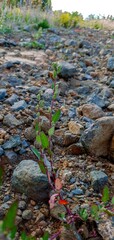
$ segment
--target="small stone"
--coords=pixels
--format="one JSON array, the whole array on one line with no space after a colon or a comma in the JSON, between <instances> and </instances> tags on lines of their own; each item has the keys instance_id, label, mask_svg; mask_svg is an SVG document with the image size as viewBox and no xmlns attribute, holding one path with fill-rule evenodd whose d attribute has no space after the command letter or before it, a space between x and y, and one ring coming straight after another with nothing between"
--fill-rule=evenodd
<instances>
[{"instance_id":1,"label":"small stone","mask_svg":"<svg viewBox=\"0 0 114 240\"><path fill-rule=\"evenodd\" d=\"M114 71L114 57L110 57L108 60L107 67L108 70L113 71Z\"/></svg>"},{"instance_id":2,"label":"small stone","mask_svg":"<svg viewBox=\"0 0 114 240\"><path fill-rule=\"evenodd\" d=\"M108 177L104 172L99 170L100 171L95 170L93 171L91 171L90 174L91 182L93 189L97 192L101 192L101 191L103 188L108 182Z\"/></svg>"},{"instance_id":3,"label":"small stone","mask_svg":"<svg viewBox=\"0 0 114 240\"><path fill-rule=\"evenodd\" d=\"M9 113L9 115L8 113L5 117L4 115L3 123L7 126L11 127L12 126L18 126L22 124L22 121L17 120L14 116L14 115Z\"/></svg>"},{"instance_id":4,"label":"small stone","mask_svg":"<svg viewBox=\"0 0 114 240\"><path fill-rule=\"evenodd\" d=\"M66 214L66 210L64 206L65 205L61 205L56 203L52 209L50 209L50 212L51 216L57 219L61 220L60 214L64 214L62 213Z\"/></svg>"},{"instance_id":5,"label":"small stone","mask_svg":"<svg viewBox=\"0 0 114 240\"><path fill-rule=\"evenodd\" d=\"M72 155L80 155L84 153L84 149L81 143L73 143L75 144L71 144L68 148L67 146L66 152L67 154Z\"/></svg>"},{"instance_id":6,"label":"small stone","mask_svg":"<svg viewBox=\"0 0 114 240\"><path fill-rule=\"evenodd\" d=\"M67 229L63 227L61 231L60 238L60 240L79 240L83 239L77 236L80 234L76 233L76 230L74 234L74 231L71 229Z\"/></svg>"},{"instance_id":7,"label":"small stone","mask_svg":"<svg viewBox=\"0 0 114 240\"><path fill-rule=\"evenodd\" d=\"M70 192L74 195L83 195L84 193L82 189L78 188L75 189Z\"/></svg>"},{"instance_id":8,"label":"small stone","mask_svg":"<svg viewBox=\"0 0 114 240\"><path fill-rule=\"evenodd\" d=\"M114 81L113 79L110 83L110 87L113 88L114 88Z\"/></svg>"},{"instance_id":9,"label":"small stone","mask_svg":"<svg viewBox=\"0 0 114 240\"><path fill-rule=\"evenodd\" d=\"M60 74L59 75L64 78L68 78L74 76L76 72L76 67L70 63L66 62L59 62L59 66L61 67Z\"/></svg>"},{"instance_id":10,"label":"small stone","mask_svg":"<svg viewBox=\"0 0 114 240\"><path fill-rule=\"evenodd\" d=\"M14 94L13 95L5 100L5 103L7 103L11 105L13 105L18 99L18 95Z\"/></svg>"},{"instance_id":11,"label":"small stone","mask_svg":"<svg viewBox=\"0 0 114 240\"><path fill-rule=\"evenodd\" d=\"M26 202L24 201L19 201L18 208L22 210L24 210L26 207Z\"/></svg>"},{"instance_id":12,"label":"small stone","mask_svg":"<svg viewBox=\"0 0 114 240\"><path fill-rule=\"evenodd\" d=\"M12 165L16 164L18 159L18 155L13 151L11 150L7 150L6 152L5 150L5 155L7 158L9 163Z\"/></svg>"},{"instance_id":13,"label":"small stone","mask_svg":"<svg viewBox=\"0 0 114 240\"><path fill-rule=\"evenodd\" d=\"M85 104L83 105L78 108L77 107L77 111L79 115L80 116L85 116L91 119L96 119L104 116L105 115L101 108L95 104Z\"/></svg>"},{"instance_id":14,"label":"small stone","mask_svg":"<svg viewBox=\"0 0 114 240\"><path fill-rule=\"evenodd\" d=\"M7 92L6 94L6 89L0 89L0 101L4 100L5 96L6 98Z\"/></svg>"},{"instance_id":15,"label":"small stone","mask_svg":"<svg viewBox=\"0 0 114 240\"><path fill-rule=\"evenodd\" d=\"M17 111L24 110L26 107L27 109L27 103L23 100L21 100L15 103L14 104L11 108L13 111Z\"/></svg>"},{"instance_id":16,"label":"small stone","mask_svg":"<svg viewBox=\"0 0 114 240\"><path fill-rule=\"evenodd\" d=\"M67 129L59 129L61 130L56 130L55 133L54 137L53 137L56 144L60 146L66 146L66 147L72 144L77 142L79 140L79 136L77 135L72 134L68 131L65 130Z\"/></svg>"},{"instance_id":17,"label":"small stone","mask_svg":"<svg viewBox=\"0 0 114 240\"><path fill-rule=\"evenodd\" d=\"M83 129L83 126L80 124L74 121L70 121L68 124L69 129L70 133L77 135L80 135L81 133L81 129Z\"/></svg>"},{"instance_id":18,"label":"small stone","mask_svg":"<svg viewBox=\"0 0 114 240\"><path fill-rule=\"evenodd\" d=\"M27 127L29 128L26 128L24 134L25 138L29 141L34 141L36 136L36 133L35 128L31 127Z\"/></svg>"},{"instance_id":19,"label":"small stone","mask_svg":"<svg viewBox=\"0 0 114 240\"><path fill-rule=\"evenodd\" d=\"M1 157L4 153L4 151L2 147L0 145L0 155Z\"/></svg>"},{"instance_id":20,"label":"small stone","mask_svg":"<svg viewBox=\"0 0 114 240\"><path fill-rule=\"evenodd\" d=\"M112 111L114 111L114 103L110 104L107 108Z\"/></svg>"},{"instance_id":21,"label":"small stone","mask_svg":"<svg viewBox=\"0 0 114 240\"><path fill-rule=\"evenodd\" d=\"M14 135L16 136L11 136L10 139L3 144L3 148L5 149L9 149L19 146L21 144L21 140L19 135Z\"/></svg>"},{"instance_id":22,"label":"small stone","mask_svg":"<svg viewBox=\"0 0 114 240\"><path fill-rule=\"evenodd\" d=\"M33 215L31 210L25 210L22 214L22 218L25 220L30 220L32 218L32 214Z\"/></svg>"}]
</instances>

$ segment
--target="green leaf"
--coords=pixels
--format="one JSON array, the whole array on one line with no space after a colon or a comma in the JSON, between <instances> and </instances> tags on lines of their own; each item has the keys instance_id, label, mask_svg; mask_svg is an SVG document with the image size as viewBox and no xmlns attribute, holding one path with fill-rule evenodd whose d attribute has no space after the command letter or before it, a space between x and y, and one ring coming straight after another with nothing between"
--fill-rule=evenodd
<instances>
[{"instance_id":1,"label":"green leaf","mask_svg":"<svg viewBox=\"0 0 114 240\"><path fill-rule=\"evenodd\" d=\"M113 205L114 203L114 197L112 197L112 201L111 201Z\"/></svg>"},{"instance_id":2,"label":"green leaf","mask_svg":"<svg viewBox=\"0 0 114 240\"><path fill-rule=\"evenodd\" d=\"M58 213L58 216L64 220L65 218L65 213Z\"/></svg>"},{"instance_id":3,"label":"green leaf","mask_svg":"<svg viewBox=\"0 0 114 240\"><path fill-rule=\"evenodd\" d=\"M31 148L31 149L38 159L40 159L40 152L34 147Z\"/></svg>"},{"instance_id":4,"label":"green leaf","mask_svg":"<svg viewBox=\"0 0 114 240\"><path fill-rule=\"evenodd\" d=\"M39 103L40 108L43 108L44 106L44 100L40 100Z\"/></svg>"},{"instance_id":5,"label":"green leaf","mask_svg":"<svg viewBox=\"0 0 114 240\"><path fill-rule=\"evenodd\" d=\"M43 236L42 239L43 240L48 240L49 238L49 233L46 231Z\"/></svg>"},{"instance_id":6,"label":"green leaf","mask_svg":"<svg viewBox=\"0 0 114 240\"><path fill-rule=\"evenodd\" d=\"M15 238L15 235L17 231L17 227L15 225L9 235L10 238L13 239Z\"/></svg>"},{"instance_id":7,"label":"green leaf","mask_svg":"<svg viewBox=\"0 0 114 240\"><path fill-rule=\"evenodd\" d=\"M35 237L27 236L25 232L22 232L21 236L21 240L36 240L36 238Z\"/></svg>"},{"instance_id":8,"label":"green leaf","mask_svg":"<svg viewBox=\"0 0 114 240\"><path fill-rule=\"evenodd\" d=\"M38 121L35 126L35 131L38 132L39 130L39 126Z\"/></svg>"},{"instance_id":9,"label":"green leaf","mask_svg":"<svg viewBox=\"0 0 114 240\"><path fill-rule=\"evenodd\" d=\"M40 135L37 135L36 137L36 141L40 144L41 144L41 140Z\"/></svg>"},{"instance_id":10,"label":"green leaf","mask_svg":"<svg viewBox=\"0 0 114 240\"><path fill-rule=\"evenodd\" d=\"M59 108L52 117L52 122L56 123L59 119L60 117L61 112Z\"/></svg>"},{"instance_id":11,"label":"green leaf","mask_svg":"<svg viewBox=\"0 0 114 240\"><path fill-rule=\"evenodd\" d=\"M52 89L53 90L54 90L55 84L53 82L51 87Z\"/></svg>"},{"instance_id":12,"label":"green leaf","mask_svg":"<svg viewBox=\"0 0 114 240\"><path fill-rule=\"evenodd\" d=\"M48 138L43 131L42 133L41 131L40 135L42 147L43 148L45 149L49 147L49 142Z\"/></svg>"},{"instance_id":13,"label":"green leaf","mask_svg":"<svg viewBox=\"0 0 114 240\"><path fill-rule=\"evenodd\" d=\"M40 101L41 97L41 96L40 92L37 96L38 101Z\"/></svg>"},{"instance_id":14,"label":"green leaf","mask_svg":"<svg viewBox=\"0 0 114 240\"><path fill-rule=\"evenodd\" d=\"M7 230L8 229L13 229L15 225L15 220L18 206L18 202L16 200L11 206L8 211L3 221L3 223L2 227L3 231Z\"/></svg>"},{"instance_id":15,"label":"green leaf","mask_svg":"<svg viewBox=\"0 0 114 240\"><path fill-rule=\"evenodd\" d=\"M107 203L109 200L109 189L106 185L103 190L102 202Z\"/></svg>"},{"instance_id":16,"label":"green leaf","mask_svg":"<svg viewBox=\"0 0 114 240\"><path fill-rule=\"evenodd\" d=\"M86 208L82 208L79 212L80 217L85 221L88 219L88 215L87 210Z\"/></svg>"},{"instance_id":17,"label":"green leaf","mask_svg":"<svg viewBox=\"0 0 114 240\"><path fill-rule=\"evenodd\" d=\"M95 216L95 219L98 219L98 215L99 209L97 205L92 205L91 210L91 214L94 218Z\"/></svg>"},{"instance_id":18,"label":"green leaf","mask_svg":"<svg viewBox=\"0 0 114 240\"><path fill-rule=\"evenodd\" d=\"M0 186L2 184L3 172L3 168L1 166L0 168Z\"/></svg>"},{"instance_id":19,"label":"green leaf","mask_svg":"<svg viewBox=\"0 0 114 240\"><path fill-rule=\"evenodd\" d=\"M46 168L43 162L44 161L39 161L38 164L42 173L45 174L46 174Z\"/></svg>"},{"instance_id":20,"label":"green leaf","mask_svg":"<svg viewBox=\"0 0 114 240\"><path fill-rule=\"evenodd\" d=\"M54 129L55 131L54 125L53 127L49 129L48 134L50 136L52 136L54 133Z\"/></svg>"}]
</instances>

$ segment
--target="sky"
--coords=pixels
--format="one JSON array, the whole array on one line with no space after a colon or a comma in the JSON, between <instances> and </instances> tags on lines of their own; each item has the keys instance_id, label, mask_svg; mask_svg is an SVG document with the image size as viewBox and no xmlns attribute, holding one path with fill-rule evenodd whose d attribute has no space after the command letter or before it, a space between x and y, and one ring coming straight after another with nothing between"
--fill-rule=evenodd
<instances>
[{"instance_id":1,"label":"sky","mask_svg":"<svg viewBox=\"0 0 114 240\"><path fill-rule=\"evenodd\" d=\"M114 0L52 0L52 6L53 10L60 10L64 11L73 12L77 11L82 14L84 18L91 14L99 15L99 14L107 16L110 15L114 16Z\"/></svg>"}]
</instances>

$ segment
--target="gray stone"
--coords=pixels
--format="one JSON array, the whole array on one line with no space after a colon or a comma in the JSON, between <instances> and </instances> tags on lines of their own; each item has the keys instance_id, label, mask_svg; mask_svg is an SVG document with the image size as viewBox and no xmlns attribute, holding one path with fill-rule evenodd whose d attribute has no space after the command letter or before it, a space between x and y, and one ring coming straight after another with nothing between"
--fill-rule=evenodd
<instances>
[{"instance_id":1,"label":"gray stone","mask_svg":"<svg viewBox=\"0 0 114 240\"><path fill-rule=\"evenodd\" d=\"M56 219L62 220L61 219L60 214L64 214L62 213L66 214L66 207L65 209L64 205L61 205L56 203L55 205L54 203L54 206L51 210L50 208L50 212L51 216L55 218Z\"/></svg>"},{"instance_id":2,"label":"gray stone","mask_svg":"<svg viewBox=\"0 0 114 240\"><path fill-rule=\"evenodd\" d=\"M114 71L114 57L110 57L108 60L107 67L108 70L113 71Z\"/></svg>"},{"instance_id":3,"label":"gray stone","mask_svg":"<svg viewBox=\"0 0 114 240\"><path fill-rule=\"evenodd\" d=\"M74 65L67 62L60 62L59 65L61 68L60 74L59 75L64 78L68 78L74 76L76 72L76 67Z\"/></svg>"},{"instance_id":4,"label":"gray stone","mask_svg":"<svg viewBox=\"0 0 114 240\"><path fill-rule=\"evenodd\" d=\"M110 83L110 87L113 88L114 88L114 81L113 79Z\"/></svg>"},{"instance_id":5,"label":"gray stone","mask_svg":"<svg viewBox=\"0 0 114 240\"><path fill-rule=\"evenodd\" d=\"M110 144L113 135L114 129L114 117L108 116L110 117L104 117L100 118L93 123L88 129L84 131L81 137L81 140L82 144L86 150L88 152L97 156L106 156L109 154Z\"/></svg>"},{"instance_id":6,"label":"gray stone","mask_svg":"<svg viewBox=\"0 0 114 240\"><path fill-rule=\"evenodd\" d=\"M24 134L25 138L29 141L34 141L36 136L36 133L35 128L31 127L27 127L29 128L26 128Z\"/></svg>"},{"instance_id":7,"label":"gray stone","mask_svg":"<svg viewBox=\"0 0 114 240\"><path fill-rule=\"evenodd\" d=\"M9 113L9 114L6 115L3 120L4 125L11 127L12 126L18 126L22 124L22 121L17 120L14 116L14 115Z\"/></svg>"},{"instance_id":8,"label":"gray stone","mask_svg":"<svg viewBox=\"0 0 114 240\"><path fill-rule=\"evenodd\" d=\"M26 202L22 200L20 202L19 200L18 208L22 210L25 210L26 206Z\"/></svg>"},{"instance_id":9,"label":"gray stone","mask_svg":"<svg viewBox=\"0 0 114 240\"><path fill-rule=\"evenodd\" d=\"M4 151L2 147L0 145L0 155L1 157L4 153Z\"/></svg>"},{"instance_id":10,"label":"gray stone","mask_svg":"<svg viewBox=\"0 0 114 240\"><path fill-rule=\"evenodd\" d=\"M3 144L3 148L5 149L9 149L19 146L21 144L21 140L19 135L14 135L16 136L11 136L10 139Z\"/></svg>"},{"instance_id":11,"label":"gray stone","mask_svg":"<svg viewBox=\"0 0 114 240\"><path fill-rule=\"evenodd\" d=\"M104 172L99 170L100 171L95 170L90 172L91 182L93 188L96 192L100 192L107 183L108 181L108 177Z\"/></svg>"},{"instance_id":12,"label":"gray stone","mask_svg":"<svg viewBox=\"0 0 114 240\"><path fill-rule=\"evenodd\" d=\"M82 189L78 188L75 189L70 192L74 195L83 195L84 193Z\"/></svg>"},{"instance_id":13,"label":"gray stone","mask_svg":"<svg viewBox=\"0 0 114 240\"><path fill-rule=\"evenodd\" d=\"M6 96L8 94L6 93L6 89L0 89L0 102L2 99L3 101Z\"/></svg>"},{"instance_id":14,"label":"gray stone","mask_svg":"<svg viewBox=\"0 0 114 240\"><path fill-rule=\"evenodd\" d=\"M68 84L64 81L60 81L59 85L60 95L63 96L65 95L68 89Z\"/></svg>"},{"instance_id":15,"label":"gray stone","mask_svg":"<svg viewBox=\"0 0 114 240\"><path fill-rule=\"evenodd\" d=\"M12 186L16 192L24 193L31 199L40 201L45 200L49 198L49 193L50 187L49 185L47 176L41 172L39 165L35 161L31 160L24 160L20 162L14 171L12 177Z\"/></svg>"},{"instance_id":16,"label":"gray stone","mask_svg":"<svg viewBox=\"0 0 114 240\"><path fill-rule=\"evenodd\" d=\"M12 96L6 99L5 102L6 103L7 103L11 105L13 105L18 99L18 95L14 94L12 94Z\"/></svg>"},{"instance_id":17,"label":"gray stone","mask_svg":"<svg viewBox=\"0 0 114 240\"><path fill-rule=\"evenodd\" d=\"M11 108L13 111L17 111L24 110L27 106L27 102L26 104L25 100L21 100L15 103L14 104Z\"/></svg>"},{"instance_id":18,"label":"gray stone","mask_svg":"<svg viewBox=\"0 0 114 240\"><path fill-rule=\"evenodd\" d=\"M24 212L23 210L22 217L22 218L26 220L30 220L32 218L32 214L33 215L31 210L25 210Z\"/></svg>"},{"instance_id":19,"label":"gray stone","mask_svg":"<svg viewBox=\"0 0 114 240\"><path fill-rule=\"evenodd\" d=\"M17 163L18 157L16 153L14 151L10 150L6 150L5 153L6 158L7 156L8 162L12 165L13 165Z\"/></svg>"},{"instance_id":20,"label":"gray stone","mask_svg":"<svg viewBox=\"0 0 114 240\"><path fill-rule=\"evenodd\" d=\"M88 98L88 103L92 103L97 105L102 108L106 107L108 104L103 98L95 94L94 94Z\"/></svg>"}]
</instances>

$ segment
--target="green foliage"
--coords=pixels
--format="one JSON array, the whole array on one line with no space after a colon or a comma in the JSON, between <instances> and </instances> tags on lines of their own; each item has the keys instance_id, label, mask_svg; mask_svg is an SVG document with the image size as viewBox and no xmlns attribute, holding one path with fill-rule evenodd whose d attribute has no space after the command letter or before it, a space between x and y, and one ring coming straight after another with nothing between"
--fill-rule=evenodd
<instances>
[{"instance_id":1,"label":"green foliage","mask_svg":"<svg viewBox=\"0 0 114 240\"><path fill-rule=\"evenodd\" d=\"M43 131L42 133L41 131L40 136L42 147L43 149L47 149L49 146L49 142L48 138Z\"/></svg>"},{"instance_id":2,"label":"green foliage","mask_svg":"<svg viewBox=\"0 0 114 240\"><path fill-rule=\"evenodd\" d=\"M47 19L43 19L42 21L38 23L38 28L46 29L50 27L49 23Z\"/></svg>"},{"instance_id":3,"label":"green foliage","mask_svg":"<svg viewBox=\"0 0 114 240\"><path fill-rule=\"evenodd\" d=\"M59 119L60 117L61 112L59 108L54 114L52 117L52 122L56 123Z\"/></svg>"},{"instance_id":4,"label":"green foliage","mask_svg":"<svg viewBox=\"0 0 114 240\"><path fill-rule=\"evenodd\" d=\"M105 203L107 203L109 200L109 189L106 185L103 190L102 202Z\"/></svg>"},{"instance_id":5,"label":"green foliage","mask_svg":"<svg viewBox=\"0 0 114 240\"><path fill-rule=\"evenodd\" d=\"M45 46L44 45L39 43L36 41L31 41L33 42L24 43L23 46L24 47L32 49L33 48L40 49L44 49Z\"/></svg>"},{"instance_id":6,"label":"green foliage","mask_svg":"<svg viewBox=\"0 0 114 240\"><path fill-rule=\"evenodd\" d=\"M49 233L46 231L41 239L42 240L48 240L49 238Z\"/></svg>"},{"instance_id":7,"label":"green foliage","mask_svg":"<svg viewBox=\"0 0 114 240\"><path fill-rule=\"evenodd\" d=\"M57 12L55 12L56 19L55 20L56 24L58 24L60 26L67 28L71 27L75 27L76 26L82 22L83 22L83 16L77 12L70 13L68 12L61 13Z\"/></svg>"},{"instance_id":8,"label":"green foliage","mask_svg":"<svg viewBox=\"0 0 114 240\"><path fill-rule=\"evenodd\" d=\"M80 217L85 221L87 221L88 217L88 214L87 209L83 208L81 208L79 212Z\"/></svg>"}]
</instances>

